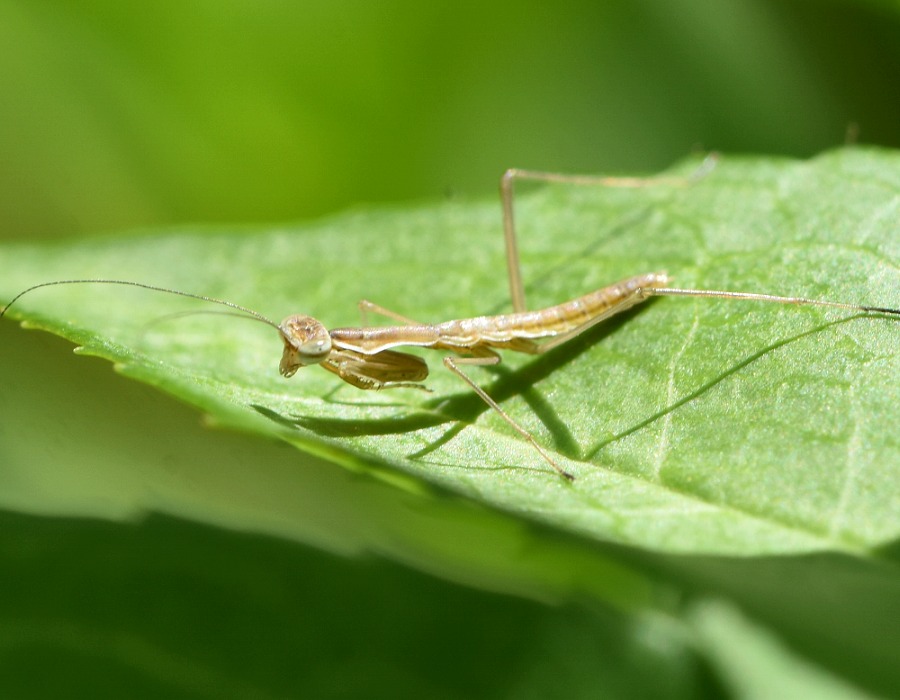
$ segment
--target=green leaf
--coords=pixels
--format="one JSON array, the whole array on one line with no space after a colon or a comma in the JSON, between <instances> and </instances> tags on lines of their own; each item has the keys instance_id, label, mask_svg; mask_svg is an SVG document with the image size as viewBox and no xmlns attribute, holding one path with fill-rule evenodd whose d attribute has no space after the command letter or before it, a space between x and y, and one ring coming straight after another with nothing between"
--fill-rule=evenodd
<instances>
[{"instance_id":1,"label":"green leaf","mask_svg":"<svg viewBox=\"0 0 900 700\"><path fill-rule=\"evenodd\" d=\"M501 369L471 372L499 403L578 477L572 486L557 478L531 447L441 365L439 353L423 353L432 364L431 395L411 390L363 393L316 368L307 368L288 383L276 372L281 343L271 329L227 316L171 316L211 306L141 289L95 284L42 289L20 300L9 315L71 339L88 354L109 358L126 375L157 386L203 410L221 425L275 437L358 470L413 477L563 531L673 553L766 554L840 550L861 553L896 539L900 525L897 488L900 453L896 423L899 325L890 317L724 300L665 298L648 303L537 359L506 353ZM900 158L894 153L845 149L805 162L726 158L712 174L692 188L657 185L636 190L548 185L519 199L517 212L527 292L531 308L557 303L635 273L666 269L680 286L774 293L899 307L897 214ZM67 278L119 278L227 299L275 318L291 313L310 313L331 327L359 324L356 302L364 297L425 323L508 310L498 204L449 202L434 206L353 212L311 225L239 231L195 227L48 247L8 246L3 250L2 289L7 298L31 284ZM689 161L672 172L688 175L697 164Z\"/></svg>"},{"instance_id":2,"label":"green leaf","mask_svg":"<svg viewBox=\"0 0 900 700\"><path fill-rule=\"evenodd\" d=\"M813 666L795 655L767 630L756 627L732 607L719 601L706 601L690 611L689 618L694 625L700 646L734 697L755 698L790 697L814 697L822 700L833 699L867 698L871 696L851 686L822 669Z\"/></svg>"}]
</instances>

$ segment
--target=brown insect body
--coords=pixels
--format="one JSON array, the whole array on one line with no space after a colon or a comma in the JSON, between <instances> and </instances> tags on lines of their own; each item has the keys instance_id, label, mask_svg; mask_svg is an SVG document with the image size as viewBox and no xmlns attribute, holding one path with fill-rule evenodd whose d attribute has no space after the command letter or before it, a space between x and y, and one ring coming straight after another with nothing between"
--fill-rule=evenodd
<instances>
[{"instance_id":1,"label":"brown insect body","mask_svg":"<svg viewBox=\"0 0 900 700\"><path fill-rule=\"evenodd\" d=\"M401 326L337 328L329 331L317 320L309 316L292 315L277 326L285 344L279 372L289 378L301 367L318 364L359 389L374 390L402 387L425 388L420 383L428 377L428 366L420 357L391 349L401 345L446 350L473 358L500 359L493 350L502 349L532 354L543 353L545 346L536 340L567 338L647 298L646 289L653 287L661 287L669 281L665 273L651 273L630 278L564 303L541 310L452 320L437 324L407 323Z\"/></svg>"}]
</instances>

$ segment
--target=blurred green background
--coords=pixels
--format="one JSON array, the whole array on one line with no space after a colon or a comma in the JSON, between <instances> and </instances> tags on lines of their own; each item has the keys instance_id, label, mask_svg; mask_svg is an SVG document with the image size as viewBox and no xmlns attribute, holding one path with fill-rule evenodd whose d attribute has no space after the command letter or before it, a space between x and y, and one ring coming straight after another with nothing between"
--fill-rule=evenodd
<instances>
[{"instance_id":1,"label":"blurred green background","mask_svg":"<svg viewBox=\"0 0 900 700\"><path fill-rule=\"evenodd\" d=\"M655 172L697 148L805 157L849 140L900 147L900 5L892 0L655 0L426 3L419 0L323 2L200 0L125 3L108 0L0 0L0 236L10 239L56 238L186 222L275 222L309 218L368 203L494 196L499 174L510 166L574 172ZM0 518L0 685L17 697L93 696L208 697L707 697L728 696L701 645L670 624L581 604L558 608L455 586L390 564L335 559L299 545L158 517L138 526L4 513ZM120 459L129 451L115 436L161 424L167 445L205 450L227 439L198 427L193 413L113 375L108 366L70 357L66 343L9 328L2 342L17 348L2 380L3 431L0 449L27 439L63 455L80 439L80 460L60 467L90 476L91 460ZM92 434L76 411L90 401L132 423ZM293 460L327 480L328 465L230 435L263 458ZM786 666L775 648L771 667L758 662L752 673L778 679ZM72 408L48 428L49 405ZM711 636L710 649L726 647Z\"/></svg>"},{"instance_id":2,"label":"blurred green background","mask_svg":"<svg viewBox=\"0 0 900 700\"><path fill-rule=\"evenodd\" d=\"M0 228L7 237L58 236L178 222L260 222L307 218L361 203L493 193L501 170L514 166L574 172L657 171L696 148L803 156L843 143L849 131L864 142L900 146L900 23L895 2L804 0L649 0L547 3L542 1L425 3L409 0L322 2L199 0L137 4L110 0L33 2L2 0L0 7Z\"/></svg>"}]
</instances>

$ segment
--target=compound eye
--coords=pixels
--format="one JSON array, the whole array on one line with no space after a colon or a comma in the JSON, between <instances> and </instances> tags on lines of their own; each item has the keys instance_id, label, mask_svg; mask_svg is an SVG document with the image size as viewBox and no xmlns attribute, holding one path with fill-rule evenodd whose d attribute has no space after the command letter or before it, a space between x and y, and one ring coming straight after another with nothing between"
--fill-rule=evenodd
<instances>
[{"instance_id":1,"label":"compound eye","mask_svg":"<svg viewBox=\"0 0 900 700\"><path fill-rule=\"evenodd\" d=\"M298 348L298 353L311 362L309 363L315 363L324 359L332 351L332 344L330 336L326 335L311 339L301 344Z\"/></svg>"}]
</instances>

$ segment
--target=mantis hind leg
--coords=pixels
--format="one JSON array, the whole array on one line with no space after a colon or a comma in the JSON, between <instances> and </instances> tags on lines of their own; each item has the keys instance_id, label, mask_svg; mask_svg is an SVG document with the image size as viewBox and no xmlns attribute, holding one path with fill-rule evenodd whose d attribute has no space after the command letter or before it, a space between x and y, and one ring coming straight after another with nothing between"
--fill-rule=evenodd
<instances>
[{"instance_id":1,"label":"mantis hind leg","mask_svg":"<svg viewBox=\"0 0 900 700\"><path fill-rule=\"evenodd\" d=\"M703 178L714 168L718 158L718 154L710 153L693 173L686 177L614 177L565 174L510 168L501 176L500 185L504 234L510 292L514 311L518 314L527 310L521 272L514 212L514 185L516 181L531 181L545 183L558 183L593 186L636 188L655 185L688 186Z\"/></svg>"}]
</instances>

